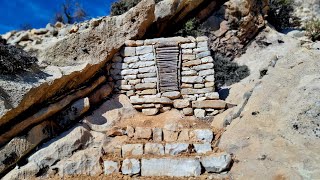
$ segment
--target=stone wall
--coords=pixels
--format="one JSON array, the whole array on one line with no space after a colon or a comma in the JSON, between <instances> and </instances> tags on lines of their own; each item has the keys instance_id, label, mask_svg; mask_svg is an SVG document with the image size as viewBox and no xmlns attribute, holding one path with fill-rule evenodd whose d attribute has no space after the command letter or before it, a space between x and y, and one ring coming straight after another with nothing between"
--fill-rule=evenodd
<instances>
[{"instance_id":1,"label":"stone wall","mask_svg":"<svg viewBox=\"0 0 320 180\"><path fill-rule=\"evenodd\" d=\"M218 113L217 110L225 108L226 103L219 100L219 94L215 92L214 83L214 62L209 47L207 37L200 37L196 38L190 37L187 38L177 37L171 38L163 38L132 41L127 41L125 47L113 58L113 62L107 66L112 79L116 84L115 89L117 92L126 94L130 99L135 108L147 115L154 115L160 112L164 112L174 108L182 110L185 115L193 115L200 117L211 116Z\"/></svg>"}]
</instances>

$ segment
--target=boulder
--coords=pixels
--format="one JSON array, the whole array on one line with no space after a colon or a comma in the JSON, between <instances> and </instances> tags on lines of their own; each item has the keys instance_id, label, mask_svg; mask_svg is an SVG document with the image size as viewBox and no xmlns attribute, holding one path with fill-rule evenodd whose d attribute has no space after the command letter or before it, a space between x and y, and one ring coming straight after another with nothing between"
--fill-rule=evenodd
<instances>
[{"instance_id":1,"label":"boulder","mask_svg":"<svg viewBox=\"0 0 320 180\"><path fill-rule=\"evenodd\" d=\"M51 167L50 166L49 174L51 173L50 171L56 172L57 171L59 176L62 177L73 175L82 175L93 176L100 175L103 171L101 166L100 165L100 159L102 156L101 149L93 147L92 148L88 148L74 153L71 157L62 159L58 163Z\"/></svg>"},{"instance_id":2,"label":"boulder","mask_svg":"<svg viewBox=\"0 0 320 180\"><path fill-rule=\"evenodd\" d=\"M55 127L54 123L50 121L46 121L32 128L27 134L28 135L20 136L14 138L0 150L0 173L1 173L12 166L13 165L19 160L26 155L34 148L38 145L43 141L49 138L52 138L56 132L53 130L59 131Z\"/></svg>"}]
</instances>

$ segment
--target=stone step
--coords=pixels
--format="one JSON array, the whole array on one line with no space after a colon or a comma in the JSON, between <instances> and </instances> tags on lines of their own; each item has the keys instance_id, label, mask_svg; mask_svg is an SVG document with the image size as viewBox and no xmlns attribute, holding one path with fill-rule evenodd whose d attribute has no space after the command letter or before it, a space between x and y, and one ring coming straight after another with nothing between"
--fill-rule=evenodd
<instances>
[{"instance_id":1,"label":"stone step","mask_svg":"<svg viewBox=\"0 0 320 180\"><path fill-rule=\"evenodd\" d=\"M195 177L201 175L202 172L213 173L219 173L225 171L229 169L232 163L232 158L230 154L224 153L215 153L212 154L194 157L164 157L160 158L154 157L130 158L122 160L105 160L103 164L104 166L104 174L107 175L115 173L121 173L125 175L133 175L150 176L148 177L157 176L182 177Z\"/></svg>"}]
</instances>

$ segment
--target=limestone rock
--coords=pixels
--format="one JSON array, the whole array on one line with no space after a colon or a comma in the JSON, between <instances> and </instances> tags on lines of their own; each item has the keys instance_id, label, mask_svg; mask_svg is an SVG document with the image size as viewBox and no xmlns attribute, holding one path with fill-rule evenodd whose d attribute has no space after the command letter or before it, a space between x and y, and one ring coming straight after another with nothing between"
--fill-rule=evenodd
<instances>
[{"instance_id":1,"label":"limestone rock","mask_svg":"<svg viewBox=\"0 0 320 180\"><path fill-rule=\"evenodd\" d=\"M165 158L158 159L155 158L151 159L142 159L141 162L141 175L144 176L165 176L178 177L182 177L199 176L201 173L201 166L199 162L199 160L192 158L181 158L177 159Z\"/></svg>"},{"instance_id":2,"label":"limestone rock","mask_svg":"<svg viewBox=\"0 0 320 180\"><path fill-rule=\"evenodd\" d=\"M164 97L168 97L170 99L175 99L180 98L181 94L179 91L174 91L170 92L166 92L161 95Z\"/></svg>"},{"instance_id":3,"label":"limestone rock","mask_svg":"<svg viewBox=\"0 0 320 180\"><path fill-rule=\"evenodd\" d=\"M197 89L186 88L181 90L181 94L183 95L196 94L202 94L212 92L214 91L214 88L212 87L209 88Z\"/></svg>"},{"instance_id":4,"label":"limestone rock","mask_svg":"<svg viewBox=\"0 0 320 180\"><path fill-rule=\"evenodd\" d=\"M210 152L212 151L211 144L209 143L206 143L202 144L193 144L194 148L196 152L196 153L200 154L204 154L205 153Z\"/></svg>"},{"instance_id":5,"label":"limestone rock","mask_svg":"<svg viewBox=\"0 0 320 180\"><path fill-rule=\"evenodd\" d=\"M151 53L153 52L153 47L151 46L138 46L140 47L136 47L136 51L137 55L141 55Z\"/></svg>"},{"instance_id":6,"label":"limestone rock","mask_svg":"<svg viewBox=\"0 0 320 180\"><path fill-rule=\"evenodd\" d=\"M112 137L118 136L122 136L126 133L125 132L122 128L118 127L113 127L107 132L107 136Z\"/></svg>"},{"instance_id":7,"label":"limestone rock","mask_svg":"<svg viewBox=\"0 0 320 180\"><path fill-rule=\"evenodd\" d=\"M180 154L184 152L188 152L189 150L189 144L185 143L166 143L165 148L165 154L176 155Z\"/></svg>"},{"instance_id":8,"label":"limestone rock","mask_svg":"<svg viewBox=\"0 0 320 180\"><path fill-rule=\"evenodd\" d=\"M7 131L0 135L0 145L4 143L28 127L32 124L40 122L46 118L47 118L62 110L62 109L66 107L73 101L92 92L97 86L104 82L106 78L102 75L99 79L94 82L93 82L92 86L87 87L72 94L70 94L59 101L41 109L36 113L21 121L20 121L12 127L7 130ZM87 103L83 103L79 102L81 103L75 103L74 105L78 107L79 104L80 106L80 112L76 112L72 114L76 114L82 113L87 109L88 109ZM0 121L0 129L2 124L6 122ZM69 111L70 110L67 110L67 115ZM4 125L5 128L5 124Z\"/></svg>"},{"instance_id":9,"label":"limestone rock","mask_svg":"<svg viewBox=\"0 0 320 180\"><path fill-rule=\"evenodd\" d=\"M0 149L0 172L2 172L11 166L21 158L25 156L28 153L35 147L48 138L54 137L53 136L55 132L53 129L54 129L54 123L49 121L46 121L32 128L25 136L21 136L13 138L10 142Z\"/></svg>"},{"instance_id":10,"label":"limestone rock","mask_svg":"<svg viewBox=\"0 0 320 180\"><path fill-rule=\"evenodd\" d=\"M183 111L184 115L188 116L192 116L193 114L193 108L183 108Z\"/></svg>"},{"instance_id":11,"label":"limestone rock","mask_svg":"<svg viewBox=\"0 0 320 180\"><path fill-rule=\"evenodd\" d=\"M197 129L190 132L190 139L191 139L195 141L199 141L204 142L211 143L213 139L213 132L209 129Z\"/></svg>"},{"instance_id":12,"label":"limestone rock","mask_svg":"<svg viewBox=\"0 0 320 180\"><path fill-rule=\"evenodd\" d=\"M154 13L155 5L153 1L144 0L122 16L114 17L105 17L97 27L89 31L83 31L71 34L64 38L52 41L45 45L35 51L36 55L40 62L51 64L52 69L47 68L37 73L33 73L29 74L25 73L19 77L24 77L20 82L11 81L13 82L5 81L2 77L0 80L0 87L14 100L11 104L12 107L0 108L0 127L30 107L44 102L52 97L61 95L75 89L94 76L98 70L102 68L105 63L112 58L115 52L120 49L126 40L134 37L138 38L143 36L149 26L153 23L155 18ZM98 46L95 45L98 39L103 39L103 41L109 43L103 43ZM83 51L81 46L87 43L87 49ZM133 24L132 19L137 19ZM33 83L29 83L32 78ZM106 24L115 24L111 26ZM11 92L10 89L16 89ZM27 37L22 36L26 39ZM3 102L2 98L0 101ZM83 52L88 51L88 53Z\"/></svg>"},{"instance_id":13,"label":"limestone rock","mask_svg":"<svg viewBox=\"0 0 320 180\"><path fill-rule=\"evenodd\" d=\"M125 159L122 164L121 171L123 172L121 173L127 175L131 175L138 174L140 171L140 161L136 159Z\"/></svg>"},{"instance_id":14,"label":"limestone rock","mask_svg":"<svg viewBox=\"0 0 320 180\"><path fill-rule=\"evenodd\" d=\"M152 133L151 128L137 127L135 129L134 138L137 139L145 139L149 140L151 137Z\"/></svg>"},{"instance_id":15,"label":"limestone rock","mask_svg":"<svg viewBox=\"0 0 320 180\"><path fill-rule=\"evenodd\" d=\"M203 78L198 76L183 76L182 78L182 82L185 83L203 83Z\"/></svg>"},{"instance_id":16,"label":"limestone rock","mask_svg":"<svg viewBox=\"0 0 320 180\"><path fill-rule=\"evenodd\" d=\"M215 92L211 92L213 93L206 93L205 95L206 99L211 100L219 100L219 93Z\"/></svg>"},{"instance_id":17,"label":"limestone rock","mask_svg":"<svg viewBox=\"0 0 320 180\"><path fill-rule=\"evenodd\" d=\"M134 133L135 129L133 127L129 126L127 126L126 131L126 133L129 138L133 138L134 137Z\"/></svg>"},{"instance_id":18,"label":"limestone rock","mask_svg":"<svg viewBox=\"0 0 320 180\"><path fill-rule=\"evenodd\" d=\"M215 154L208 156L201 157L201 163L206 170L207 172L211 172L218 173L228 169L230 166L232 159L230 155L231 154L221 153L219 154Z\"/></svg>"},{"instance_id":19,"label":"limestone rock","mask_svg":"<svg viewBox=\"0 0 320 180\"><path fill-rule=\"evenodd\" d=\"M171 104L173 103L171 99L170 101L170 99L165 97L160 97L162 98L130 98L131 103L134 104L146 104L150 103L159 104Z\"/></svg>"},{"instance_id":20,"label":"limestone rock","mask_svg":"<svg viewBox=\"0 0 320 180\"><path fill-rule=\"evenodd\" d=\"M221 100L206 100L204 101L193 101L192 103L192 107L195 108L207 108L220 109L224 109L226 106L226 102Z\"/></svg>"},{"instance_id":21,"label":"limestone rock","mask_svg":"<svg viewBox=\"0 0 320 180\"><path fill-rule=\"evenodd\" d=\"M142 113L148 116L152 116L157 114L159 111L159 109L157 108L144 108L146 109L142 109Z\"/></svg>"},{"instance_id":22,"label":"limestone rock","mask_svg":"<svg viewBox=\"0 0 320 180\"><path fill-rule=\"evenodd\" d=\"M114 173L118 173L119 171L119 166L118 162L107 160L105 160L103 164L104 166L104 174L107 175Z\"/></svg>"},{"instance_id":23,"label":"limestone rock","mask_svg":"<svg viewBox=\"0 0 320 180\"><path fill-rule=\"evenodd\" d=\"M90 148L74 153L70 158L66 158L62 160L61 160L55 165L50 168L50 169L54 171L58 171L58 173L60 177L64 177L70 175L82 175L95 176L101 174L103 171L100 165L100 159L102 155L101 150L98 148Z\"/></svg>"},{"instance_id":24,"label":"limestone rock","mask_svg":"<svg viewBox=\"0 0 320 180\"><path fill-rule=\"evenodd\" d=\"M145 145L144 152L145 154L154 155L164 155L164 148L162 144L152 143L146 143Z\"/></svg>"},{"instance_id":25,"label":"limestone rock","mask_svg":"<svg viewBox=\"0 0 320 180\"><path fill-rule=\"evenodd\" d=\"M143 153L143 144L126 144L122 146L122 156L123 158L127 157L134 156L142 155Z\"/></svg>"},{"instance_id":26,"label":"limestone rock","mask_svg":"<svg viewBox=\"0 0 320 180\"><path fill-rule=\"evenodd\" d=\"M159 142L162 141L162 129L160 128L155 127L154 129L153 127L153 141Z\"/></svg>"},{"instance_id":27,"label":"limestone rock","mask_svg":"<svg viewBox=\"0 0 320 180\"><path fill-rule=\"evenodd\" d=\"M189 130L188 129L184 129L180 131L182 132L179 133L178 141L182 142L181 141L183 142L184 141L189 141L190 140L189 135Z\"/></svg>"},{"instance_id":28,"label":"limestone rock","mask_svg":"<svg viewBox=\"0 0 320 180\"><path fill-rule=\"evenodd\" d=\"M174 107L179 109L184 108L190 107L190 101L187 99L178 99L173 101L173 105Z\"/></svg>"},{"instance_id":29,"label":"limestone rock","mask_svg":"<svg viewBox=\"0 0 320 180\"><path fill-rule=\"evenodd\" d=\"M194 109L194 115L198 118L204 118L206 114L205 113L206 111L202 109Z\"/></svg>"},{"instance_id":30,"label":"limestone rock","mask_svg":"<svg viewBox=\"0 0 320 180\"><path fill-rule=\"evenodd\" d=\"M163 137L164 141L169 142L173 142L177 140L179 132L175 131L174 131L163 129Z\"/></svg>"}]
</instances>

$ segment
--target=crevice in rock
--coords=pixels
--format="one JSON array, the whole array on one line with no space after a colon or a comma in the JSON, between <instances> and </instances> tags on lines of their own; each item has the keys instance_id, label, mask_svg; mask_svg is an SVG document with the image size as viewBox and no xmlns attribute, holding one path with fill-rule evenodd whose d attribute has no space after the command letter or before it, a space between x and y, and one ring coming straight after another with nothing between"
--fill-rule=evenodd
<instances>
[{"instance_id":1,"label":"crevice in rock","mask_svg":"<svg viewBox=\"0 0 320 180\"><path fill-rule=\"evenodd\" d=\"M224 120L224 127L225 127L231 124L233 120L239 117L241 117L241 114L248 102L251 96L254 91L255 88L260 85L260 82L258 83L249 91L244 94L242 103L236 107L235 108Z\"/></svg>"}]
</instances>

